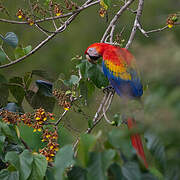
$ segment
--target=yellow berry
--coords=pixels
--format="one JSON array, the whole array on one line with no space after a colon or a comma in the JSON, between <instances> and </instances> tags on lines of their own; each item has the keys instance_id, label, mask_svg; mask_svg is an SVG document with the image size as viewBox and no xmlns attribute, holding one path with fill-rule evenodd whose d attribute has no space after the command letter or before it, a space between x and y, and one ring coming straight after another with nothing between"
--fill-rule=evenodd
<instances>
[{"instance_id":1,"label":"yellow berry","mask_svg":"<svg viewBox=\"0 0 180 180\"><path fill-rule=\"evenodd\" d=\"M171 28L173 27L173 24L168 24L168 27Z\"/></svg>"}]
</instances>

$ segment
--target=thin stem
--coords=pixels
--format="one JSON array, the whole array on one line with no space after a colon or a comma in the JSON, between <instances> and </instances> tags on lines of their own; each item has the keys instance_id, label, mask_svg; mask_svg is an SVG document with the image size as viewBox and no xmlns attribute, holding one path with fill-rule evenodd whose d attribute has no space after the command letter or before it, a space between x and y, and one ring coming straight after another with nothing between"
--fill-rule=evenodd
<instances>
[{"instance_id":1,"label":"thin stem","mask_svg":"<svg viewBox=\"0 0 180 180\"><path fill-rule=\"evenodd\" d=\"M130 1L126 1L128 2L123 6L121 8L116 14L112 20L111 21L104 34L101 40L101 42L105 42L105 40L108 35L108 34L112 28L117 22L119 18L122 14L134 1L135 0L128 0Z\"/></svg>"},{"instance_id":2,"label":"thin stem","mask_svg":"<svg viewBox=\"0 0 180 180\"><path fill-rule=\"evenodd\" d=\"M132 41L133 41L137 30L138 24L140 21L140 16L141 18L144 2L144 0L139 0L138 8L137 11L133 27L128 41L125 47L127 50L129 48L132 43Z\"/></svg>"}]
</instances>

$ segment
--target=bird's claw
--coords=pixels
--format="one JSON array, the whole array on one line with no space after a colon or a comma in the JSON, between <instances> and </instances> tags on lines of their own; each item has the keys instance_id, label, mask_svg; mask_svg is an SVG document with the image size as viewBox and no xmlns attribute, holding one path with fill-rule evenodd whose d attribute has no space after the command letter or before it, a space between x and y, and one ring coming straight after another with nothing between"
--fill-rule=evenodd
<instances>
[{"instance_id":1,"label":"bird's claw","mask_svg":"<svg viewBox=\"0 0 180 180\"><path fill-rule=\"evenodd\" d=\"M115 91L115 89L111 86L113 85L110 85L104 88L103 89L103 93L110 93L110 92L114 93Z\"/></svg>"}]
</instances>

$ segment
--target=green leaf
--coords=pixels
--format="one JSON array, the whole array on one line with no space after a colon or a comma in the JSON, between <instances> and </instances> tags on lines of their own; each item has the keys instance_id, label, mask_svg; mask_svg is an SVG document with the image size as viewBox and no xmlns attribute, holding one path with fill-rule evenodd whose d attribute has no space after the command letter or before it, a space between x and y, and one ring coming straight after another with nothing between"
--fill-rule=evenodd
<instances>
[{"instance_id":1,"label":"green leaf","mask_svg":"<svg viewBox=\"0 0 180 180\"><path fill-rule=\"evenodd\" d=\"M3 152L5 139L6 137L4 135L0 135L0 154ZM0 132L0 134L1 134L1 133Z\"/></svg>"},{"instance_id":2,"label":"green leaf","mask_svg":"<svg viewBox=\"0 0 180 180\"><path fill-rule=\"evenodd\" d=\"M64 172L66 169L67 168L75 164L75 162L73 156L74 152L73 151L73 146L71 145L67 145L63 147L57 152L55 159L55 165L54 169L55 177L56 180L63 180L63 176Z\"/></svg>"},{"instance_id":3,"label":"green leaf","mask_svg":"<svg viewBox=\"0 0 180 180\"><path fill-rule=\"evenodd\" d=\"M125 163L122 167L122 173L124 177L128 180L141 180L141 174L138 164L133 162L129 162Z\"/></svg>"},{"instance_id":4,"label":"green leaf","mask_svg":"<svg viewBox=\"0 0 180 180\"><path fill-rule=\"evenodd\" d=\"M16 170L19 170L20 168L19 156L18 156L17 152L11 151L9 153L8 151L5 157L5 161L8 162L16 168Z\"/></svg>"},{"instance_id":5,"label":"green leaf","mask_svg":"<svg viewBox=\"0 0 180 180\"><path fill-rule=\"evenodd\" d=\"M18 180L19 179L19 175L17 171L11 171L11 172L6 169L4 169L0 171L0 179L3 180Z\"/></svg>"},{"instance_id":6,"label":"green leaf","mask_svg":"<svg viewBox=\"0 0 180 180\"><path fill-rule=\"evenodd\" d=\"M0 63L6 60L6 57L5 53L1 50L0 51Z\"/></svg>"},{"instance_id":7,"label":"green leaf","mask_svg":"<svg viewBox=\"0 0 180 180\"><path fill-rule=\"evenodd\" d=\"M33 158L32 169L30 176L28 179L29 180L43 180L46 172L47 167L47 163L46 159L43 155L37 154L33 154Z\"/></svg>"},{"instance_id":8,"label":"green leaf","mask_svg":"<svg viewBox=\"0 0 180 180\"><path fill-rule=\"evenodd\" d=\"M29 46L28 46L24 48L23 48L25 55L29 53L30 51L31 53L32 47L30 44Z\"/></svg>"},{"instance_id":9,"label":"green leaf","mask_svg":"<svg viewBox=\"0 0 180 180\"><path fill-rule=\"evenodd\" d=\"M9 80L9 85L8 83L10 91L17 101L18 104L21 105L25 95L25 92L23 86L23 79L20 77L14 77Z\"/></svg>"},{"instance_id":10,"label":"green leaf","mask_svg":"<svg viewBox=\"0 0 180 180\"><path fill-rule=\"evenodd\" d=\"M66 175L68 175L68 179L71 180L85 180L88 178L86 177L87 171L86 170L80 167L76 166L74 166L69 172L68 170L68 174Z\"/></svg>"},{"instance_id":11,"label":"green leaf","mask_svg":"<svg viewBox=\"0 0 180 180\"><path fill-rule=\"evenodd\" d=\"M78 145L78 159L82 167L87 167L89 159L89 152L92 151L96 143L97 139L95 136L88 134L82 134L80 138L80 141Z\"/></svg>"},{"instance_id":12,"label":"green leaf","mask_svg":"<svg viewBox=\"0 0 180 180\"><path fill-rule=\"evenodd\" d=\"M89 81L82 79L81 79L79 83L80 94L82 95L85 101L85 105L88 99L88 97L90 97L93 93L95 89L95 88L94 84L90 81Z\"/></svg>"},{"instance_id":13,"label":"green leaf","mask_svg":"<svg viewBox=\"0 0 180 180\"><path fill-rule=\"evenodd\" d=\"M128 128L124 127L124 130L123 127L120 129L114 129L110 132L108 134L108 141L111 145L117 149L120 149L122 152L124 154L128 157L130 158L132 155L132 147L130 143L129 144L130 140L127 129Z\"/></svg>"},{"instance_id":14,"label":"green leaf","mask_svg":"<svg viewBox=\"0 0 180 180\"><path fill-rule=\"evenodd\" d=\"M89 60L82 60L80 61L82 62L77 65L76 66L77 69L80 69L81 74L83 78L88 78L88 69L93 66L92 64L87 61Z\"/></svg>"},{"instance_id":15,"label":"green leaf","mask_svg":"<svg viewBox=\"0 0 180 180\"><path fill-rule=\"evenodd\" d=\"M101 70L101 69L100 65L93 65L92 67L88 69L88 76L96 86L96 87L100 88L108 86L109 82L107 78L106 78L104 74Z\"/></svg>"},{"instance_id":16,"label":"green leaf","mask_svg":"<svg viewBox=\"0 0 180 180\"><path fill-rule=\"evenodd\" d=\"M7 104L8 100L9 92L6 78L2 75L0 73L0 107L5 106Z\"/></svg>"},{"instance_id":17,"label":"green leaf","mask_svg":"<svg viewBox=\"0 0 180 180\"><path fill-rule=\"evenodd\" d=\"M153 156L161 166L162 167L164 167L166 163L166 157L164 147L160 140L157 136L152 133L148 131L148 132L145 133L144 136L147 140L147 147L153 155Z\"/></svg>"},{"instance_id":18,"label":"green leaf","mask_svg":"<svg viewBox=\"0 0 180 180\"><path fill-rule=\"evenodd\" d=\"M17 59L24 56L29 53L32 49L32 46L30 45L24 48L20 47L17 47L14 51L15 58Z\"/></svg>"},{"instance_id":19,"label":"green leaf","mask_svg":"<svg viewBox=\"0 0 180 180\"><path fill-rule=\"evenodd\" d=\"M14 51L15 58L17 59L24 56L25 54L24 49L20 47L17 47Z\"/></svg>"},{"instance_id":20,"label":"green leaf","mask_svg":"<svg viewBox=\"0 0 180 180\"><path fill-rule=\"evenodd\" d=\"M25 150L20 154L19 158L20 166L19 170L20 174L20 180L24 180L28 178L29 177L31 173L33 160L33 156L32 153L27 150Z\"/></svg>"},{"instance_id":21,"label":"green leaf","mask_svg":"<svg viewBox=\"0 0 180 180\"><path fill-rule=\"evenodd\" d=\"M0 122L0 132L11 140L13 141L17 140L17 138L15 130L14 130L11 128L9 127L13 125L9 125L3 122Z\"/></svg>"},{"instance_id":22,"label":"green leaf","mask_svg":"<svg viewBox=\"0 0 180 180\"><path fill-rule=\"evenodd\" d=\"M23 180L28 179L28 178L30 175L32 170L32 166L35 165L32 163L36 163L36 160L33 161L33 157L32 153L27 150L24 150L19 156L17 153L12 151L7 153L5 157L6 162L8 162L16 168L16 170L18 170L20 178L18 179ZM37 167L36 167L37 169L39 168ZM39 172L37 173L42 173L40 172ZM43 169L43 166L42 167Z\"/></svg>"},{"instance_id":23,"label":"green leaf","mask_svg":"<svg viewBox=\"0 0 180 180\"><path fill-rule=\"evenodd\" d=\"M79 77L75 75L71 75L70 79L68 80L64 80L63 83L67 86L78 85L79 81Z\"/></svg>"},{"instance_id":24,"label":"green leaf","mask_svg":"<svg viewBox=\"0 0 180 180\"><path fill-rule=\"evenodd\" d=\"M18 44L18 39L17 35L13 32L9 32L3 37L0 36L3 40L3 41L14 48L16 48Z\"/></svg>"},{"instance_id":25,"label":"green leaf","mask_svg":"<svg viewBox=\"0 0 180 180\"><path fill-rule=\"evenodd\" d=\"M26 72L24 76L23 77L24 82L25 86L25 88L27 91L32 81L32 73L30 72Z\"/></svg>"},{"instance_id":26,"label":"green leaf","mask_svg":"<svg viewBox=\"0 0 180 180\"><path fill-rule=\"evenodd\" d=\"M109 167L109 171L112 177L112 179L118 180L122 180L123 178L120 166L116 163L114 163Z\"/></svg>"},{"instance_id":27,"label":"green leaf","mask_svg":"<svg viewBox=\"0 0 180 180\"><path fill-rule=\"evenodd\" d=\"M89 180L93 179L94 180L106 180L108 179L107 174L108 174L107 171L109 167L112 163L112 159L113 159L115 155L115 151L110 149L111 150L107 150L101 153L102 152L94 152L90 154L90 158L87 169L88 170L88 174L87 175Z\"/></svg>"}]
</instances>

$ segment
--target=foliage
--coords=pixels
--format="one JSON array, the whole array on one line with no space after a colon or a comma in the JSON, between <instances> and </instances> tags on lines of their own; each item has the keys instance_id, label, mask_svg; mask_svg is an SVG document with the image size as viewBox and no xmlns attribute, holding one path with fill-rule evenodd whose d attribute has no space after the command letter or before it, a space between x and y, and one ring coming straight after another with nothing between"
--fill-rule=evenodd
<instances>
[{"instance_id":1,"label":"foliage","mask_svg":"<svg viewBox=\"0 0 180 180\"><path fill-rule=\"evenodd\" d=\"M111 107L108 111L108 115L113 122L112 126L104 122L96 123L92 120L98 116L98 108L101 104L102 89L109 84L101 69L101 64L92 64L81 56L73 54L83 54L86 47L94 41L99 41L106 27L110 23L110 19L115 16L117 11L124 5L124 1L99 0L97 8L88 9L75 23L70 26L69 31L64 32L69 23L67 14L76 13L78 8L82 9L81 3L86 1L52 0L32 1L31 8L27 6L26 2L20 1L8 1L0 1L0 14L2 18L20 22L19 24L1 25L0 40L0 66L14 62L18 59L26 58L34 53L34 49L42 43L44 36L48 37L58 29L54 24L60 27L65 25L62 36L39 51L40 53L21 64L14 65L0 72L0 179L5 180L10 179L31 180L59 180L63 179L76 180L107 180L138 180L142 179L157 180L180 179L180 162L179 158L180 146L179 129L178 125L180 116L179 71L179 33L178 26L179 20L178 5L167 0L162 0L151 2L145 2L141 28L152 29L167 25L167 33L161 32L158 36L149 34L148 43L142 35L137 36L138 41L134 41L132 50L142 71L144 83L147 87L144 93L143 100L144 112L136 102L132 101L127 103L115 96ZM124 47L128 39L131 28L132 20L136 14L136 1L123 15L121 20L116 25L116 29L112 38L117 45ZM135 132L140 133L142 138L149 168L145 168L142 161L137 155L130 142L130 136ZM139 128L129 132L124 122L124 116L130 112L139 122ZM52 19L41 23L35 21L47 19ZM32 32L36 27L40 32ZM106 38L111 38L112 30ZM153 12L159 8L158 14Z\"/></svg>"}]
</instances>

